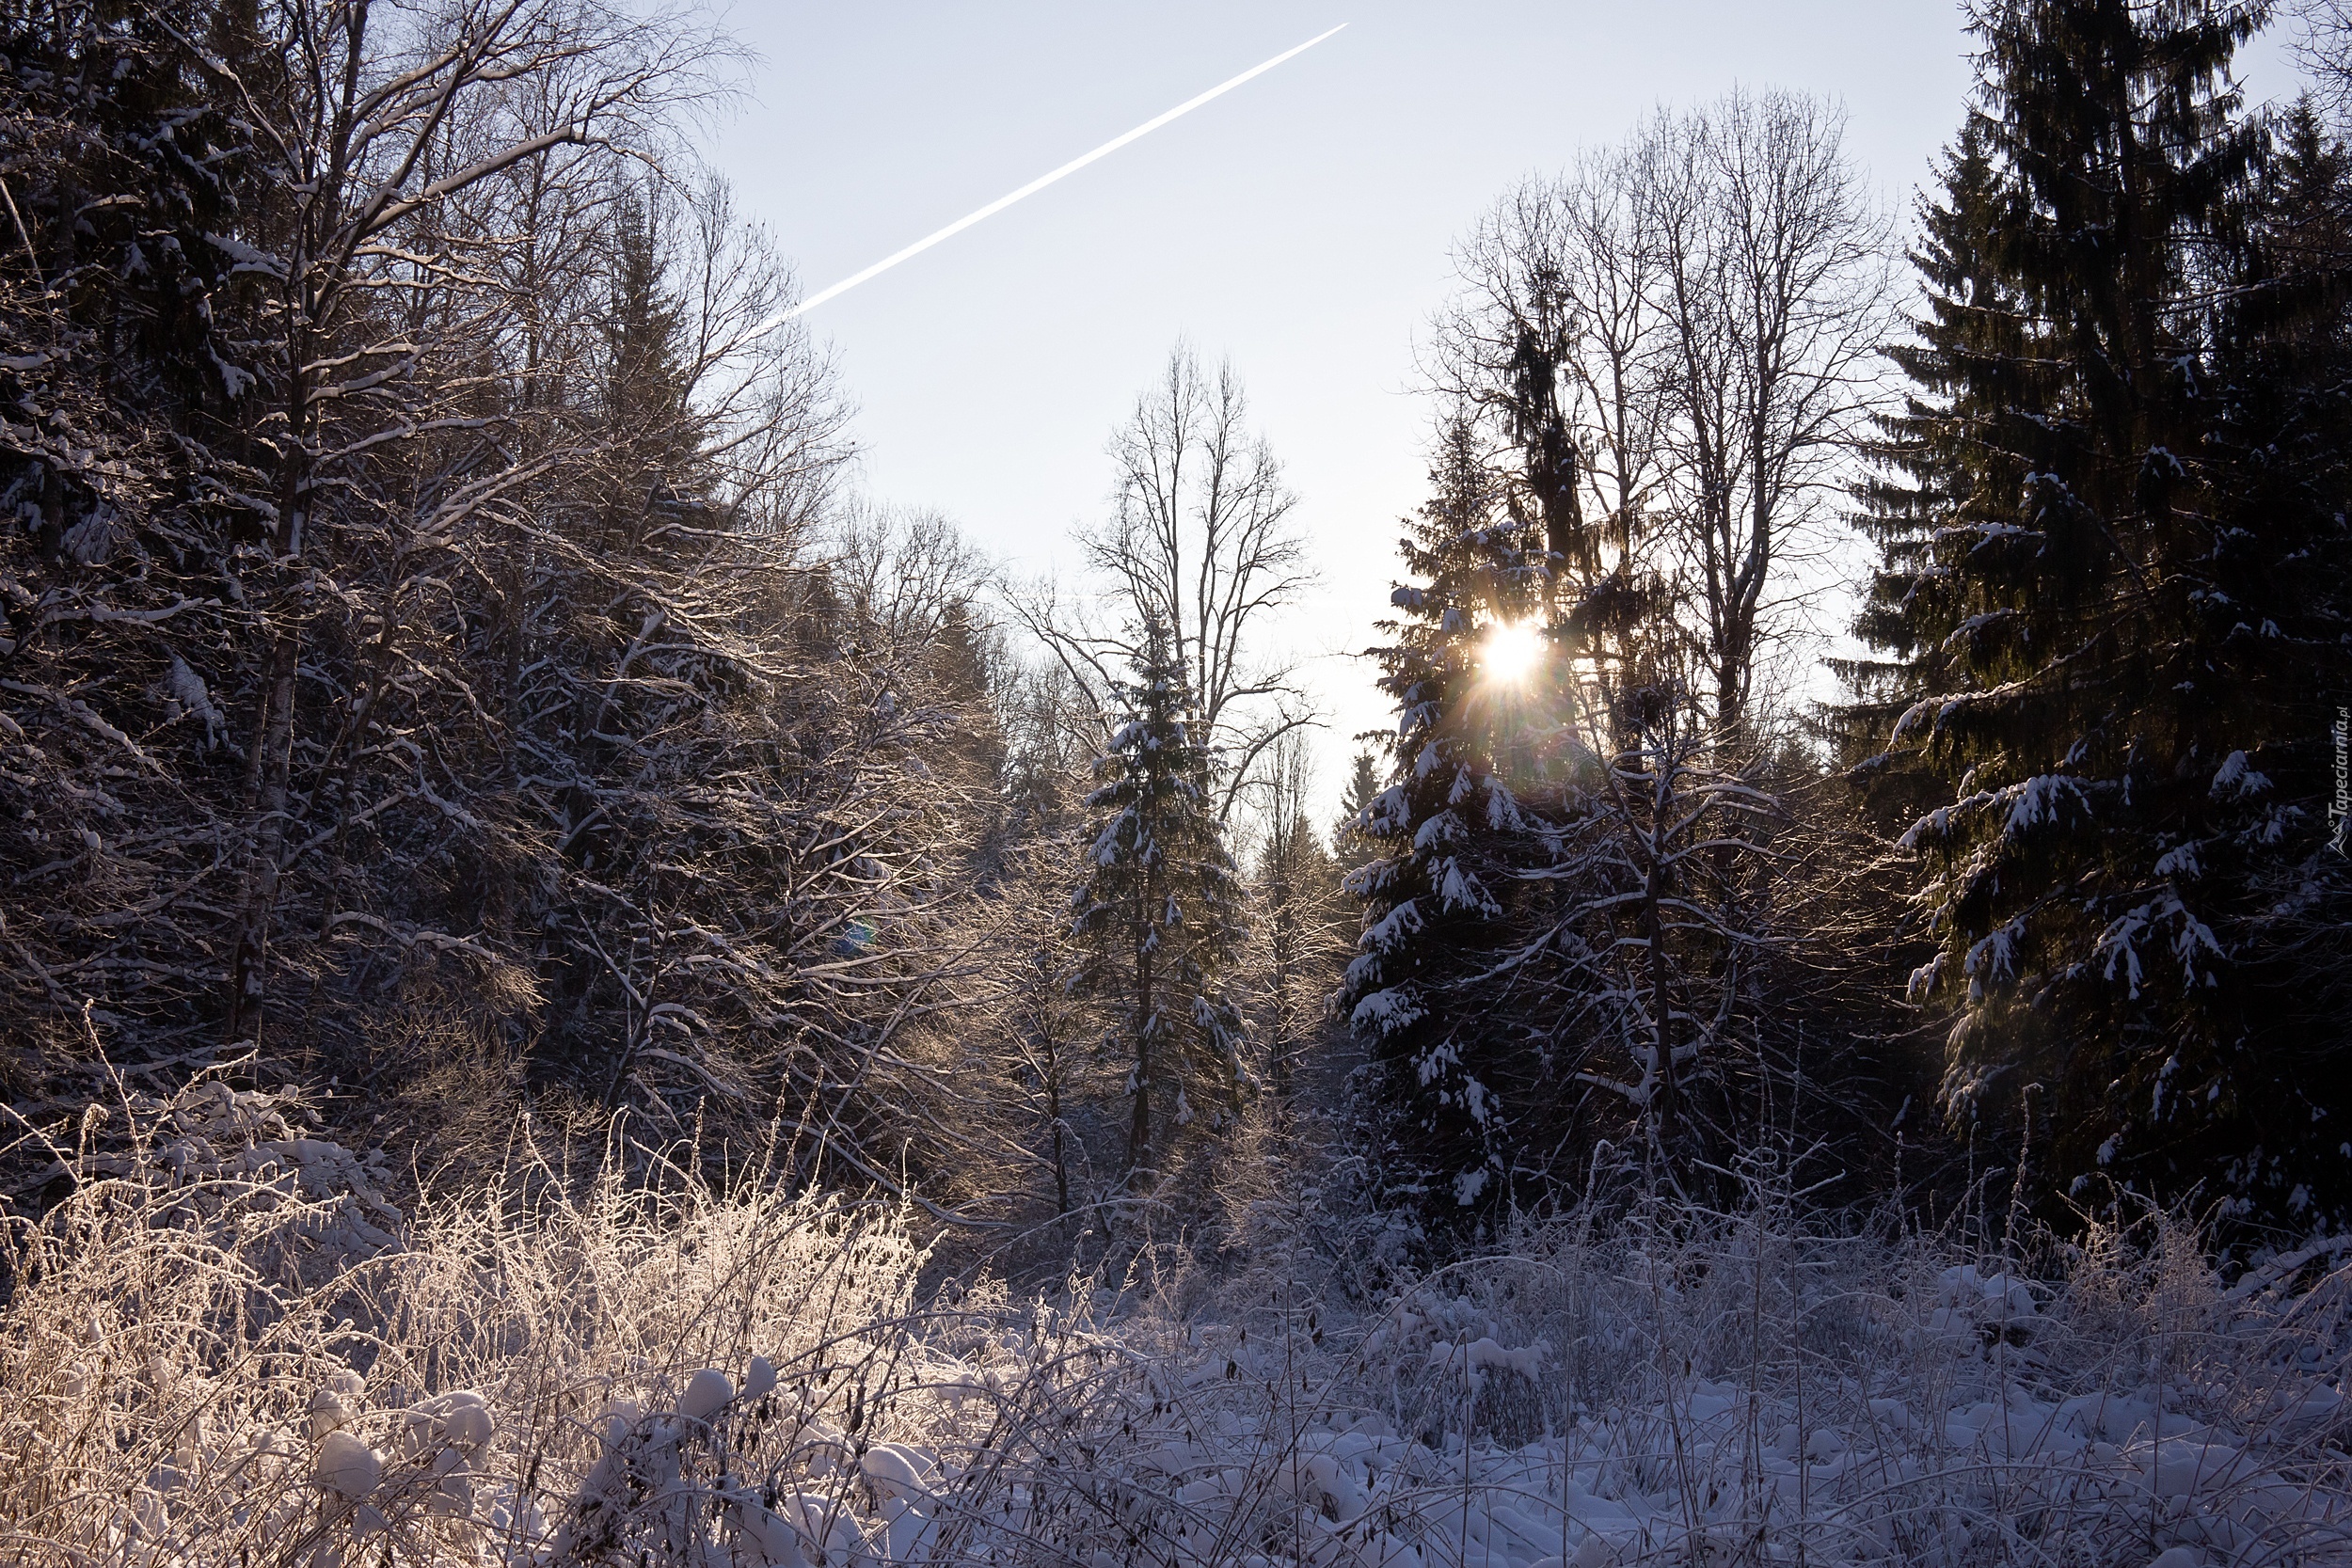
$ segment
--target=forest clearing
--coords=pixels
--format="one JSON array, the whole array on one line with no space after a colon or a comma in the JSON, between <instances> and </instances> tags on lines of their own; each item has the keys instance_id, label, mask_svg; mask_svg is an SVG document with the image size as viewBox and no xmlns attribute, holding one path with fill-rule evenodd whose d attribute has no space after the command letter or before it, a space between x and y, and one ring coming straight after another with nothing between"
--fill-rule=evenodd
<instances>
[{"instance_id":1,"label":"forest clearing","mask_svg":"<svg viewBox=\"0 0 2352 1568\"><path fill-rule=\"evenodd\" d=\"M1410 130L1459 121L1423 166L1383 142L1384 70L1554 70L1551 13L1277 15L1179 50L1171 19L1101 7L1052 48L1215 80L1085 152L874 263L806 291L807 216L762 208L768 146L736 115L779 84L954 141L913 99L960 80L1022 119L975 40L1060 29L1052 2L922 12L939 36L876 68L890 8L792 8L807 49L771 68L746 39L778 18L612 0L96 0L0 8L0 1563L155 1568L1628 1568L1634 1564L2267 1568L2352 1562L2352 15L2346 0L1967 0L1927 179L1893 192L1860 159L1884 124L1831 91L1658 65L1631 123L1506 136L1518 94L1446 78ZM1451 235L1398 263L1438 293L1347 281L1332 213L1388 207ZM1020 234L1074 221L1108 245L1136 199L1187 216L1090 327L1104 258ZM1166 169L1195 137L1232 137L1293 184L1211 211ZM1013 543L880 481L963 466L977 511L1009 483L1025 531ZM1034 273L1044 302L924 315L950 263ZM1890 48L1941 16L1804 0L1789 25ZM937 369L862 413L852 369L876 341ZM1124 407L1088 401L1132 329L1159 336ZM1322 237L1276 245L1216 218L1257 200ZM1689 29L1772 27L1766 9L1675 0ZM1392 387L1339 365L1337 336L1393 347ZM1455 211L1469 147L1518 172ZM1365 396L1409 405L1417 438L1375 437Z\"/></svg>"}]
</instances>

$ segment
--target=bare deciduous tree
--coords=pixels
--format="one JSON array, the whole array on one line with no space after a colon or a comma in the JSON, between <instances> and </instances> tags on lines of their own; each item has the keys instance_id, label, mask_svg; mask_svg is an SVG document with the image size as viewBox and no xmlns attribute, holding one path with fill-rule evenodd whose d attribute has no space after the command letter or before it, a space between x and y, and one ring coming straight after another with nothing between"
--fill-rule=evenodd
<instances>
[{"instance_id":1,"label":"bare deciduous tree","mask_svg":"<svg viewBox=\"0 0 2352 1568\"><path fill-rule=\"evenodd\" d=\"M2352 115L2352 0L2294 0L2289 8L2298 21L2301 29L2293 45L2296 59L2315 84L2316 97L2341 128Z\"/></svg>"},{"instance_id":2,"label":"bare deciduous tree","mask_svg":"<svg viewBox=\"0 0 2352 1568\"><path fill-rule=\"evenodd\" d=\"M1275 614L1294 602L1313 578L1303 543L1289 521L1295 500L1266 441L1248 428L1246 397L1230 363L1205 376L1191 349L1180 344L1111 443L1119 475L1110 520L1079 535L1087 562L1107 590L1101 610L1068 603L1048 587L1017 598L1016 612L1091 701L1097 715L1108 715L1118 674L1140 651L1146 624L1167 627L1171 650L1194 688L1200 739L1228 758L1221 810L1227 816L1263 748L1307 721L1295 666L1260 645Z\"/></svg>"},{"instance_id":3,"label":"bare deciduous tree","mask_svg":"<svg viewBox=\"0 0 2352 1568\"><path fill-rule=\"evenodd\" d=\"M1531 179L1499 201L1455 254L1463 293L1439 319L1429 372L1436 390L1451 404L1480 409L1513 460L1511 501L1528 521L1539 521L1560 584L1589 596L1613 574L1630 567L1661 479L1665 413L1659 385L1664 319L1657 287L1661 258L1643 229L1641 164L1634 150L1588 149L1560 177Z\"/></svg>"},{"instance_id":4,"label":"bare deciduous tree","mask_svg":"<svg viewBox=\"0 0 2352 1568\"><path fill-rule=\"evenodd\" d=\"M988 573L985 562L945 515L933 511L905 512L860 501L845 509L825 543L834 585L885 646L926 645L938 637L960 608L968 610Z\"/></svg>"},{"instance_id":5,"label":"bare deciduous tree","mask_svg":"<svg viewBox=\"0 0 2352 1568\"><path fill-rule=\"evenodd\" d=\"M1692 636L1711 680L1715 725L1733 737L1749 730L1756 669L1767 643L1794 630L1785 618L1809 587L1789 571L1803 552L1818 551L1826 499L1837 494L1883 374L1880 350L1892 332L1890 232L1843 150L1843 116L1822 102L1790 93L1734 94L1701 111L1658 117L1639 142L1641 223L1659 251L1655 285L1666 333L1661 379L1669 483L1666 503Z\"/></svg>"},{"instance_id":6,"label":"bare deciduous tree","mask_svg":"<svg viewBox=\"0 0 2352 1568\"><path fill-rule=\"evenodd\" d=\"M1572 647L1603 689L1648 678L1620 668L1634 645L1655 645L1634 626L1664 606L1678 606L1686 641L1705 665L1717 724L1728 735L1748 727L1759 659L1797 631L1791 616L1820 586L1802 570L1823 549L1820 525L1875 400L1880 347L1891 329L1889 234L1842 150L1842 119L1832 108L1798 95L1737 93L1701 111L1660 114L1621 147L1586 151L1560 177L1529 180L1487 214L1456 257L1464 292L1438 323L1429 377L1441 396L1481 410L1515 518L1540 534L1549 552Z\"/></svg>"}]
</instances>

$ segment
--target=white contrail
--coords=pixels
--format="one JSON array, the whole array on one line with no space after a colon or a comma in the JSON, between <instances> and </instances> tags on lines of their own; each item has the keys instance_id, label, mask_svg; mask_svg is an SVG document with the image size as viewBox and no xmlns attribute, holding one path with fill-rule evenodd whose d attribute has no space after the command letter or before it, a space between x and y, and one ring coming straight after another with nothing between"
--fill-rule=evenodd
<instances>
[{"instance_id":1,"label":"white contrail","mask_svg":"<svg viewBox=\"0 0 2352 1568\"><path fill-rule=\"evenodd\" d=\"M1131 130L785 310L754 330L754 336L805 312L891 268L1159 128L1328 39L1345 26L1344 23L1213 87Z\"/></svg>"}]
</instances>

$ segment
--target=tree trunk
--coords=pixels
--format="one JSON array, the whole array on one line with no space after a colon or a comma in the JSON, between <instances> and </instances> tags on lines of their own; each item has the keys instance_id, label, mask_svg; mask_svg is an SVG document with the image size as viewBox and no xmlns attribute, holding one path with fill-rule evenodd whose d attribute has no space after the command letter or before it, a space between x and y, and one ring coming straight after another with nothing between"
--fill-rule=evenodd
<instances>
[{"instance_id":1,"label":"tree trunk","mask_svg":"<svg viewBox=\"0 0 2352 1568\"><path fill-rule=\"evenodd\" d=\"M1671 1143L1677 1108L1677 1086L1676 1078L1669 976L1661 908L1666 890L1662 848L1653 838L1645 890L1644 923L1647 942L1652 1019L1657 1057L1657 1080L1650 1096L1653 1136L1662 1159Z\"/></svg>"},{"instance_id":2,"label":"tree trunk","mask_svg":"<svg viewBox=\"0 0 2352 1568\"><path fill-rule=\"evenodd\" d=\"M280 629L273 646L263 694L251 821L247 830L246 863L237 922L231 974L228 1041L259 1044L265 999L269 938L280 872L288 800L298 643L292 627Z\"/></svg>"},{"instance_id":3,"label":"tree trunk","mask_svg":"<svg viewBox=\"0 0 2352 1568\"><path fill-rule=\"evenodd\" d=\"M312 341L304 325L310 300L298 285L288 290L287 304L292 324L286 341L285 434L277 525L270 540L272 581L265 602L275 623L275 635L262 690L258 747L248 792L245 874L234 927L227 1040L260 1044L266 996L270 934L281 870L305 595L298 582L311 474L308 364ZM290 268L290 277L302 277L299 265Z\"/></svg>"},{"instance_id":4,"label":"tree trunk","mask_svg":"<svg viewBox=\"0 0 2352 1568\"><path fill-rule=\"evenodd\" d=\"M1287 865L1270 889L1273 960L1273 1010L1269 1066L1278 1101L1287 1101L1291 1092L1292 989L1295 979L1297 920ZM1279 851L1286 861L1293 852L1287 844Z\"/></svg>"},{"instance_id":5,"label":"tree trunk","mask_svg":"<svg viewBox=\"0 0 2352 1568\"><path fill-rule=\"evenodd\" d=\"M1137 1004L1136 1043L1136 1085L1133 1101L1128 1163L1130 1174L1149 1173L1152 1164L1151 1081L1152 1069L1151 1039L1153 1019L1152 988L1153 969L1151 952L1141 940L1136 942Z\"/></svg>"},{"instance_id":6,"label":"tree trunk","mask_svg":"<svg viewBox=\"0 0 2352 1568\"><path fill-rule=\"evenodd\" d=\"M1051 1128L1052 1156L1056 1185L1057 1216L1067 1216L1070 1211L1069 1178L1065 1146L1065 1124L1062 1114L1057 1053L1049 1046L1047 1058L1048 1075L1046 1084L1047 1108Z\"/></svg>"}]
</instances>

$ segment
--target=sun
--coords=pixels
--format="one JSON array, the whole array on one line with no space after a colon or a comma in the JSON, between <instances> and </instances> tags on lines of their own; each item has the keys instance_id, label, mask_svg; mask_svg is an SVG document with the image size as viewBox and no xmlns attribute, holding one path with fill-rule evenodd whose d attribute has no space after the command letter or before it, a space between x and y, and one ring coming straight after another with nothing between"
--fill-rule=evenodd
<instances>
[{"instance_id":1,"label":"sun","mask_svg":"<svg viewBox=\"0 0 2352 1568\"><path fill-rule=\"evenodd\" d=\"M1546 642L1537 626L1531 622L1499 623L1488 631L1483 642L1483 668L1487 679L1516 684L1522 682L1534 672L1546 651Z\"/></svg>"}]
</instances>

